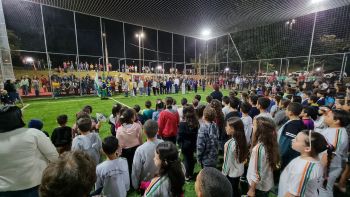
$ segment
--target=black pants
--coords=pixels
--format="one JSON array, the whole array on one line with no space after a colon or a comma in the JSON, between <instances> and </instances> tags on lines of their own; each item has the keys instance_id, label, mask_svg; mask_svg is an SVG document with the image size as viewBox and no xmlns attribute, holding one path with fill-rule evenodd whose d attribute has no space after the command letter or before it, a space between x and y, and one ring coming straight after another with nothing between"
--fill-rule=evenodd
<instances>
[{"instance_id":1,"label":"black pants","mask_svg":"<svg viewBox=\"0 0 350 197\"><path fill-rule=\"evenodd\" d=\"M136 147L126 148L128 149L122 149L122 152L121 157L123 157L127 159L127 161L129 169L129 175L131 178L131 173L133 160L135 152L138 146L134 146Z\"/></svg>"},{"instance_id":2,"label":"black pants","mask_svg":"<svg viewBox=\"0 0 350 197\"><path fill-rule=\"evenodd\" d=\"M184 159L183 163L184 161L184 167L185 165L186 172L185 176L188 177L192 177L193 175L195 163L196 162L194 158L194 151L195 150L187 148L189 149L182 149L183 159Z\"/></svg>"},{"instance_id":3,"label":"black pants","mask_svg":"<svg viewBox=\"0 0 350 197\"><path fill-rule=\"evenodd\" d=\"M165 141L169 141L174 143L175 145L176 143L176 136L172 137L163 137L161 138Z\"/></svg>"},{"instance_id":4,"label":"black pants","mask_svg":"<svg viewBox=\"0 0 350 197\"><path fill-rule=\"evenodd\" d=\"M38 190L39 186L35 186L35 187L23 190L15 191L0 192L0 196L3 197L39 197L39 193Z\"/></svg>"},{"instance_id":5,"label":"black pants","mask_svg":"<svg viewBox=\"0 0 350 197\"><path fill-rule=\"evenodd\" d=\"M269 195L269 191L263 191L256 189L255 192L255 197L268 197Z\"/></svg>"},{"instance_id":6,"label":"black pants","mask_svg":"<svg viewBox=\"0 0 350 197\"><path fill-rule=\"evenodd\" d=\"M233 197L240 197L241 195L239 189L239 187L240 177L231 177L227 176L227 177L231 184L233 193L232 194Z\"/></svg>"}]
</instances>

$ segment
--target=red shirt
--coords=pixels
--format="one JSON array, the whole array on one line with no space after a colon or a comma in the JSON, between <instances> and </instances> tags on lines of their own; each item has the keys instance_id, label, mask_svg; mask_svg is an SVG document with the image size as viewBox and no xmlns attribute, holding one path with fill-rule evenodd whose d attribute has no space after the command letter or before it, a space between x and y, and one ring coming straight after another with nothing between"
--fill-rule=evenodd
<instances>
[{"instance_id":1,"label":"red shirt","mask_svg":"<svg viewBox=\"0 0 350 197\"><path fill-rule=\"evenodd\" d=\"M162 137L172 137L177 136L178 127L179 123L179 116L178 112L167 110L165 110L161 112L159 116L158 123L159 130L158 131L158 135Z\"/></svg>"}]
</instances>

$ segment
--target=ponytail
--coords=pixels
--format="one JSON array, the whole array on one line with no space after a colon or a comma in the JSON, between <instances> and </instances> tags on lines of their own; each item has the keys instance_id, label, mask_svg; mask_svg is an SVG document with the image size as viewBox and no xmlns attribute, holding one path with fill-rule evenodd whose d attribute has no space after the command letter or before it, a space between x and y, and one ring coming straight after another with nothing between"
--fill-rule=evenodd
<instances>
[{"instance_id":1,"label":"ponytail","mask_svg":"<svg viewBox=\"0 0 350 197\"><path fill-rule=\"evenodd\" d=\"M331 161L332 159L333 152L335 149L333 145L329 144L327 146L327 161L326 168L324 174L324 176L323 187L326 188L328 181L329 174Z\"/></svg>"}]
</instances>

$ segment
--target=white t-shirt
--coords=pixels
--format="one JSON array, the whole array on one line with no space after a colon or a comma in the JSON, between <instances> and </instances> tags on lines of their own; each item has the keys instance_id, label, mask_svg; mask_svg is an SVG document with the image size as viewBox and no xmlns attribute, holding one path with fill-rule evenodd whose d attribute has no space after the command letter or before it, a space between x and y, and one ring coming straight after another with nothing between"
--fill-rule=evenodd
<instances>
[{"instance_id":1,"label":"white t-shirt","mask_svg":"<svg viewBox=\"0 0 350 197\"><path fill-rule=\"evenodd\" d=\"M251 140L252 131L253 129L253 125L252 118L248 115L246 116L242 116L242 118L241 119L244 125L244 130L246 138L247 144L250 144Z\"/></svg>"},{"instance_id":2,"label":"white t-shirt","mask_svg":"<svg viewBox=\"0 0 350 197\"><path fill-rule=\"evenodd\" d=\"M183 107L177 109L179 116L181 122L183 119Z\"/></svg>"},{"instance_id":3,"label":"white t-shirt","mask_svg":"<svg viewBox=\"0 0 350 197\"><path fill-rule=\"evenodd\" d=\"M244 163L239 163L238 156L237 154L236 156L236 149L237 145L235 140L236 139L232 138L226 142L224 146L224 162L222 168L222 173L225 175L233 178L242 176L242 175L244 172Z\"/></svg>"},{"instance_id":4,"label":"white t-shirt","mask_svg":"<svg viewBox=\"0 0 350 197\"><path fill-rule=\"evenodd\" d=\"M58 154L56 149L49 138L41 131L33 128L19 128L14 130L2 133L0 133L0 184L0 192L7 191L16 191L31 188L40 185L43 171L47 166L48 162L55 162L58 158Z\"/></svg>"},{"instance_id":5,"label":"white t-shirt","mask_svg":"<svg viewBox=\"0 0 350 197\"><path fill-rule=\"evenodd\" d=\"M265 117L273 119L270 113L266 112L262 112L264 113L259 113L256 117L255 115L255 119L258 117Z\"/></svg>"},{"instance_id":6,"label":"white t-shirt","mask_svg":"<svg viewBox=\"0 0 350 197\"><path fill-rule=\"evenodd\" d=\"M319 131L326 139L329 144L332 144L335 149L335 151L334 151L336 154L331 161L331 163L330 167L334 167L339 168L337 167L342 167L342 161L347 161L347 155L349 143L348 139L348 135L345 128L341 127L343 128L330 128L324 129Z\"/></svg>"},{"instance_id":7,"label":"white t-shirt","mask_svg":"<svg viewBox=\"0 0 350 197\"><path fill-rule=\"evenodd\" d=\"M222 111L224 115L225 118L226 116L230 111L230 106L226 106L222 108Z\"/></svg>"},{"instance_id":8,"label":"white t-shirt","mask_svg":"<svg viewBox=\"0 0 350 197\"><path fill-rule=\"evenodd\" d=\"M322 187L323 175L323 167L319 161L308 161L303 159L299 156L291 161L283 171L280 177L278 192L278 196L285 196L287 192L295 196L303 196L307 197L318 196L318 189Z\"/></svg>"},{"instance_id":9,"label":"white t-shirt","mask_svg":"<svg viewBox=\"0 0 350 197\"><path fill-rule=\"evenodd\" d=\"M130 183L128 165L127 160L123 158L116 158L118 159L111 160L107 160L100 164L96 166L96 172L97 178L95 186L96 186L96 189L103 187L103 191L104 195L109 196L126 196L128 191L130 187Z\"/></svg>"},{"instance_id":10,"label":"white t-shirt","mask_svg":"<svg viewBox=\"0 0 350 197\"><path fill-rule=\"evenodd\" d=\"M249 163L247 174L247 178L250 186L254 181L256 184L256 189L263 191L269 191L274 185L273 171L269 165L267 158L267 154L265 151L264 145L260 143L258 143L252 150L251 157Z\"/></svg>"}]
</instances>

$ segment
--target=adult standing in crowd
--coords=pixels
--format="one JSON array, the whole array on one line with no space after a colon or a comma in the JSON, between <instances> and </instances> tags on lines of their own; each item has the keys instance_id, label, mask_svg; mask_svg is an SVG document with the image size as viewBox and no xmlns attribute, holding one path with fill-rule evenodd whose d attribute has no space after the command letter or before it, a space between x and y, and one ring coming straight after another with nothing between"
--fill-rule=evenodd
<instances>
[{"instance_id":1,"label":"adult standing in crowd","mask_svg":"<svg viewBox=\"0 0 350 197\"><path fill-rule=\"evenodd\" d=\"M16 106L5 106L0 108L0 157L2 160L0 163L0 196L3 197L23 196L28 197L39 197L38 188L41 182L42 174L44 170L47 166L48 162L52 162L57 160L58 156L56 149L47 136L42 132L36 129L30 128L24 128L25 125L22 119L22 114L21 109Z\"/></svg>"}]
</instances>

